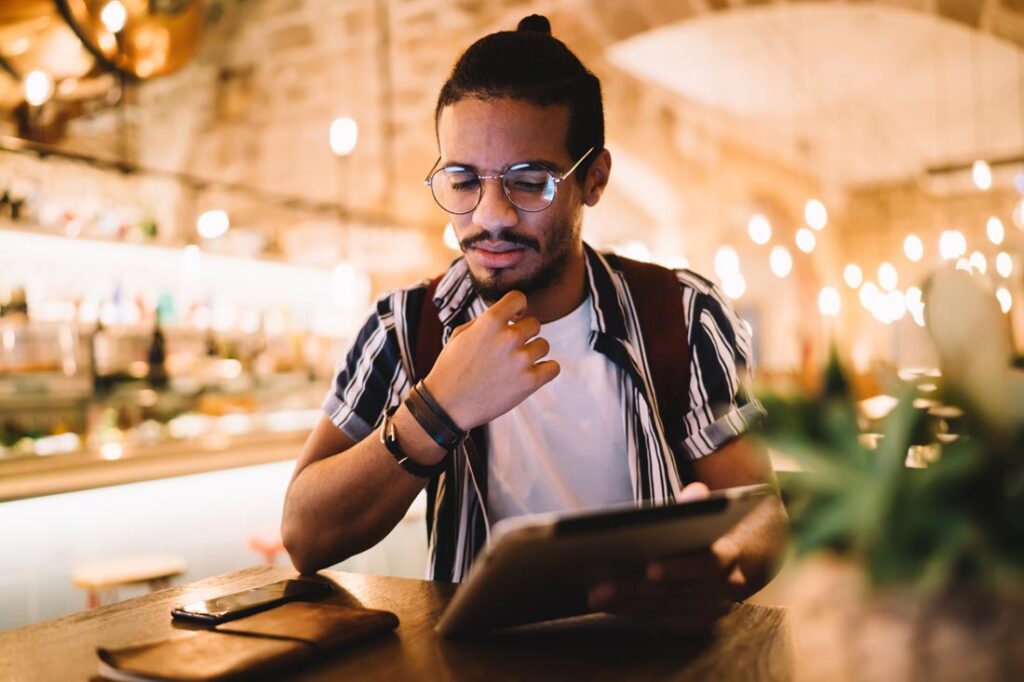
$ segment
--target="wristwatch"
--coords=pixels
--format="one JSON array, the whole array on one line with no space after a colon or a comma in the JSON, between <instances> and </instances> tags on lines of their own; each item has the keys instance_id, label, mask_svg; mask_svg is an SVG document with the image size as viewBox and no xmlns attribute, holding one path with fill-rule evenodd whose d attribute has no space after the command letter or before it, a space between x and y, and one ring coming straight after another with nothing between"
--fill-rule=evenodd
<instances>
[{"instance_id":1,"label":"wristwatch","mask_svg":"<svg viewBox=\"0 0 1024 682\"><path fill-rule=\"evenodd\" d=\"M418 463L403 452L398 441L396 430L391 420L399 406L395 406L386 412L380 431L380 440L402 468L409 473L419 477L431 478L441 473L445 470L447 455L439 463L432 465L426 465Z\"/></svg>"}]
</instances>

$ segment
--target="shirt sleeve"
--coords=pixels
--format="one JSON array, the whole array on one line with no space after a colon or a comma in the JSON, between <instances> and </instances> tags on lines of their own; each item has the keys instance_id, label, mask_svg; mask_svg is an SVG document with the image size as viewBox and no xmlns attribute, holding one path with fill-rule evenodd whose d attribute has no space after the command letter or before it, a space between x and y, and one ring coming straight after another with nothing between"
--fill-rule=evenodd
<instances>
[{"instance_id":1,"label":"shirt sleeve","mask_svg":"<svg viewBox=\"0 0 1024 682\"><path fill-rule=\"evenodd\" d=\"M329 390L322 404L322 410L340 430L355 442L361 441L372 432L388 408L397 402L408 380L401 359L400 345L394 323L393 296L385 295L378 300L374 311L368 318L358 333L343 362L339 364Z\"/></svg>"},{"instance_id":2,"label":"shirt sleeve","mask_svg":"<svg viewBox=\"0 0 1024 682\"><path fill-rule=\"evenodd\" d=\"M690 368L689 409L684 419L685 436L683 442L684 450L691 459L698 459L714 452L731 440L745 433L754 421L765 413L763 407L753 396L751 390L753 356L751 334L745 322L740 319L718 286L686 271L680 277L683 287L683 302L690 345Z\"/></svg>"}]
</instances>

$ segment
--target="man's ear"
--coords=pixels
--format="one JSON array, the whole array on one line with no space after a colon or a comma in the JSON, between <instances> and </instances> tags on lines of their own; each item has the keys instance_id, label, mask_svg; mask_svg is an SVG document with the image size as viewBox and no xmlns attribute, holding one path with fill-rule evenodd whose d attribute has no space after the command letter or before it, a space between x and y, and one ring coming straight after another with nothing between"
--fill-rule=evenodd
<instances>
[{"instance_id":1,"label":"man's ear","mask_svg":"<svg viewBox=\"0 0 1024 682\"><path fill-rule=\"evenodd\" d=\"M583 189L583 202L588 206L593 206L597 204L607 185L609 180L611 165L611 155L607 149L603 149L597 155L589 167Z\"/></svg>"}]
</instances>

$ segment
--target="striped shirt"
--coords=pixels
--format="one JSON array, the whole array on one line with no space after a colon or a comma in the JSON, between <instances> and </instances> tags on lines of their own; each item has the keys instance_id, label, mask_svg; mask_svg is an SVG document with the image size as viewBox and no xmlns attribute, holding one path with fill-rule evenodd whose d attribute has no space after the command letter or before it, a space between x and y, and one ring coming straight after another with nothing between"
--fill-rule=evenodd
<instances>
[{"instance_id":1,"label":"striped shirt","mask_svg":"<svg viewBox=\"0 0 1024 682\"><path fill-rule=\"evenodd\" d=\"M689 462L710 454L746 430L763 408L749 393L752 353L750 333L716 285L689 270L677 270L691 357L688 411L680 416L684 438L675 448L669 446L659 413L629 287L614 261L585 245L586 285L593 310L590 348L607 356L619 369L628 459L634 498L638 503L669 504L684 485ZM426 281L414 287L392 291L381 296L339 368L323 405L324 413L350 438L358 443L377 429L387 410L401 403L411 386L416 325L426 294ZM458 582L463 579L490 532L485 521L487 429L480 426L452 455L444 471L427 485L428 579ZM443 328L443 343L447 343L454 328L476 316L483 308L474 289L464 258L456 260L439 282L434 299Z\"/></svg>"}]
</instances>

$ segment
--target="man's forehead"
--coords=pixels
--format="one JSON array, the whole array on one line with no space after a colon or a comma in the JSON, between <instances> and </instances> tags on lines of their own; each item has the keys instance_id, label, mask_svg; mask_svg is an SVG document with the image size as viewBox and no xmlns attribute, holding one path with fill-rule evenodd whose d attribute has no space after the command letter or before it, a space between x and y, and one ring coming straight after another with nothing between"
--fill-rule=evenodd
<instances>
[{"instance_id":1,"label":"man's forehead","mask_svg":"<svg viewBox=\"0 0 1024 682\"><path fill-rule=\"evenodd\" d=\"M438 123L438 136L443 160L461 162L479 166L491 163L501 165L524 159L547 159L564 161L569 158L566 146L570 109L565 105L538 105L522 100L506 98L465 98L443 108Z\"/></svg>"}]
</instances>

